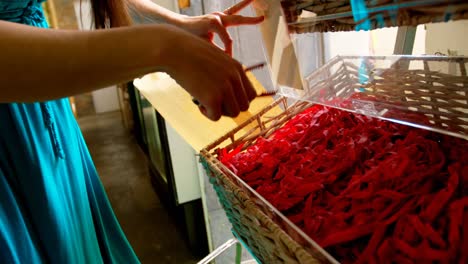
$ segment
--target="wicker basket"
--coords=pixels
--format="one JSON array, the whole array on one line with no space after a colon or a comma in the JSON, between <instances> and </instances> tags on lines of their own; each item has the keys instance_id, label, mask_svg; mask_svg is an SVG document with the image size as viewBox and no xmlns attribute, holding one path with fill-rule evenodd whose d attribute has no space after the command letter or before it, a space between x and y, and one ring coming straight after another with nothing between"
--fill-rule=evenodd
<instances>
[{"instance_id":1,"label":"wicker basket","mask_svg":"<svg viewBox=\"0 0 468 264\"><path fill-rule=\"evenodd\" d=\"M380 108L393 106L393 110L403 111L407 108L410 113L417 111L426 114L434 126L441 123L448 125L441 127L458 129L456 135L466 138L468 126L468 79L465 66L468 60L464 58L430 57L406 57L398 56L391 59L392 63L388 64L389 57L338 57L333 60L310 76L305 80L316 89L305 90L304 99L309 101L296 101L286 97L282 97L242 124L201 151L201 160L231 223L234 231L259 261L265 263L338 263L333 258L268 202L217 159L217 151L221 146L229 150L243 144L243 149L251 146L259 136L268 138L271 134L298 113L313 105L313 101L321 100L327 105L335 106L331 102L341 105L350 99L350 94L366 94L372 103L378 105L372 109L382 111ZM460 76L451 76L428 68L432 61L448 66L454 63L459 66ZM379 72L378 76L365 75L369 82L364 86L360 80L360 71L350 60L358 60L374 72ZM362 105L347 110L373 115L366 106L366 100L358 100ZM413 62L422 63L426 70L411 70ZM380 60L387 61L388 67L375 67L385 65ZM439 131L450 134L451 132L443 129Z\"/></svg>"},{"instance_id":2,"label":"wicker basket","mask_svg":"<svg viewBox=\"0 0 468 264\"><path fill-rule=\"evenodd\" d=\"M322 67L305 78L305 90L300 92L297 98L334 107L344 108L351 111L420 127L462 138L468 139L468 94L467 57L429 56L337 56ZM428 119L422 119L420 114L424 114Z\"/></svg>"},{"instance_id":3,"label":"wicker basket","mask_svg":"<svg viewBox=\"0 0 468 264\"><path fill-rule=\"evenodd\" d=\"M313 32L328 32L343 31L368 30L386 27L401 26L415 26L421 24L437 22L445 22L451 20L468 19L468 3L463 0L359 0L355 1L343 0L282 0L281 3L286 20L289 26L290 32L298 33ZM305 19L298 19L303 11L308 11L316 15ZM361 8L365 11L358 12Z\"/></svg>"}]
</instances>

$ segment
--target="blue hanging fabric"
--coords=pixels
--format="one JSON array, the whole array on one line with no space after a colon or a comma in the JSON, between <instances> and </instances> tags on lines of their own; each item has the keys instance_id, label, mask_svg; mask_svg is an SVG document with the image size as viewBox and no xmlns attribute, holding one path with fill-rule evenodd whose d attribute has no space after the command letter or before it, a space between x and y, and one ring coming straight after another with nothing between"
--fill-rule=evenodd
<instances>
[{"instance_id":1,"label":"blue hanging fabric","mask_svg":"<svg viewBox=\"0 0 468 264\"><path fill-rule=\"evenodd\" d=\"M351 0L350 2L351 4L354 21L358 23L356 26L356 30L369 30L371 29L371 25L368 12L365 1L363 0Z\"/></svg>"}]
</instances>

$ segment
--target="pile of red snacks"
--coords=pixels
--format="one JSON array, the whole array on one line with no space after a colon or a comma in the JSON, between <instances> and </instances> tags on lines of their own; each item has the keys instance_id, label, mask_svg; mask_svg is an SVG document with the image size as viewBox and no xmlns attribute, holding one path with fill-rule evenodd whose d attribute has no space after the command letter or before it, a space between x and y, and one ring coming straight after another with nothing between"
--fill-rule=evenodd
<instances>
[{"instance_id":1,"label":"pile of red snacks","mask_svg":"<svg viewBox=\"0 0 468 264\"><path fill-rule=\"evenodd\" d=\"M258 138L254 144L243 151L242 146L230 151L222 149L218 152L220 161L253 188L339 261L343 263L468 263L468 141L361 115L316 105L295 116L269 138Z\"/></svg>"}]
</instances>

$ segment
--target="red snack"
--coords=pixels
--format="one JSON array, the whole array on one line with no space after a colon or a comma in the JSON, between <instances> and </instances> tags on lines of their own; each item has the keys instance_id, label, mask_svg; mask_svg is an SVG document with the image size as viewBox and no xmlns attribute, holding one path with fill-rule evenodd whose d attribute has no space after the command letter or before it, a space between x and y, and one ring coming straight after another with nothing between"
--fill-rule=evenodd
<instances>
[{"instance_id":1,"label":"red snack","mask_svg":"<svg viewBox=\"0 0 468 264\"><path fill-rule=\"evenodd\" d=\"M466 263L468 258L468 145L466 141L423 130L326 107L316 105L295 116L268 138L258 138L255 143L243 150L242 146L230 151L220 150L219 159L223 163L342 263Z\"/></svg>"}]
</instances>

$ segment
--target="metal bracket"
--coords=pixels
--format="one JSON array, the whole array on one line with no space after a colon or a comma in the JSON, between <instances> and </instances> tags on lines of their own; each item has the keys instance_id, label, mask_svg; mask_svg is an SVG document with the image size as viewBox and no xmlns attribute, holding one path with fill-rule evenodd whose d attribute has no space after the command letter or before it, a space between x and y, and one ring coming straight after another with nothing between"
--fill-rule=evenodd
<instances>
[{"instance_id":1,"label":"metal bracket","mask_svg":"<svg viewBox=\"0 0 468 264\"><path fill-rule=\"evenodd\" d=\"M232 238L217 248L212 252L204 258L197 263L198 264L207 264L232 246L236 244L236 256L235 263L237 264L241 263L242 250L242 246L236 238Z\"/></svg>"},{"instance_id":2,"label":"metal bracket","mask_svg":"<svg viewBox=\"0 0 468 264\"><path fill-rule=\"evenodd\" d=\"M404 26L398 28L396 40L395 42L394 53L396 55L402 54L407 55L411 55L413 50L414 43L416 34L416 27L412 27Z\"/></svg>"}]
</instances>

